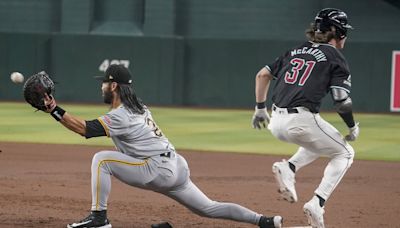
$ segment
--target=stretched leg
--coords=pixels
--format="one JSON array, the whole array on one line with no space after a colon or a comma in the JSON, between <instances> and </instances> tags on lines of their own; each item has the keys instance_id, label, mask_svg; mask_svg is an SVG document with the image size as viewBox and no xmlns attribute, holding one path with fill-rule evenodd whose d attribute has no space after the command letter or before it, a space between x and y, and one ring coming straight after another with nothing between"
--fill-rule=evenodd
<instances>
[{"instance_id":1,"label":"stretched leg","mask_svg":"<svg viewBox=\"0 0 400 228\"><path fill-rule=\"evenodd\" d=\"M226 219L258 225L261 227L281 227L282 222L282 218L279 216L268 218L249 209L234 203L220 202L209 199L189 178L189 171L186 165L186 161L182 158L181 162L182 172L179 172L184 176L185 182L182 184L168 191L162 193L174 199L191 210L192 211L197 214L204 217Z\"/></svg>"},{"instance_id":2,"label":"stretched leg","mask_svg":"<svg viewBox=\"0 0 400 228\"><path fill-rule=\"evenodd\" d=\"M254 224L258 224L259 221L262 215L259 214L241 206L233 203L227 203L219 202L211 200L195 185L189 180L187 184L176 190L165 193L165 194L174 199L188 208L195 213L201 216L213 218L231 219L232 220Z\"/></svg>"}]
</instances>

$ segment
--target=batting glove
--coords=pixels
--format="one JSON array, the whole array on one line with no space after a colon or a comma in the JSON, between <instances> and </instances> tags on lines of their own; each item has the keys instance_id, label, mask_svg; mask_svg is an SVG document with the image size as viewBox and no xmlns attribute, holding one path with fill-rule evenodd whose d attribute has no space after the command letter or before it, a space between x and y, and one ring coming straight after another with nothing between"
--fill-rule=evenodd
<instances>
[{"instance_id":1,"label":"batting glove","mask_svg":"<svg viewBox=\"0 0 400 228\"><path fill-rule=\"evenodd\" d=\"M349 134L345 136L345 140L348 141L355 141L356 139L359 135L360 131L359 127L359 123L356 123L354 127L350 128L349 129Z\"/></svg>"},{"instance_id":2,"label":"batting glove","mask_svg":"<svg viewBox=\"0 0 400 228\"><path fill-rule=\"evenodd\" d=\"M252 124L253 128L257 128L257 129L261 130L261 126L262 124L263 128L266 128L266 124L265 122L266 120L268 124L270 120L270 117L267 111L267 108L258 109L256 105L255 110L255 111L252 118Z\"/></svg>"}]
</instances>

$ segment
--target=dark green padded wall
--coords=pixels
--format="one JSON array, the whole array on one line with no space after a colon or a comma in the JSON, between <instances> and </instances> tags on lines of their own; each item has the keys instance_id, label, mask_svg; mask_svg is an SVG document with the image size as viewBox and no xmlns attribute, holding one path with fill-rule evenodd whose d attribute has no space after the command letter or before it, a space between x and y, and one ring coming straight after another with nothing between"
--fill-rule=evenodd
<instances>
[{"instance_id":1,"label":"dark green padded wall","mask_svg":"<svg viewBox=\"0 0 400 228\"><path fill-rule=\"evenodd\" d=\"M93 102L99 101L98 90L89 88L89 96L84 89L92 85L91 77L102 72L97 69L104 59L129 59L136 81L136 88L145 101L155 104L227 107L252 107L254 102L254 77L257 71L284 51L305 40L304 32L320 8L328 7L341 8L349 14L350 22L356 29L350 33L344 53L350 64L353 83L353 98L357 111L389 111L391 66L392 50L400 50L400 8L390 0L364 0L350 4L345 0L310 0L298 1L286 0L276 1L252 0L97 0L0 0L0 79L0 99L17 100L21 98L20 89L9 81L11 71L20 71L27 76L45 68L60 81L57 92L60 100ZM331 102L328 97L323 107L331 109Z\"/></svg>"},{"instance_id":2,"label":"dark green padded wall","mask_svg":"<svg viewBox=\"0 0 400 228\"><path fill-rule=\"evenodd\" d=\"M93 79L94 76L103 75L105 71L99 69L100 65L106 60L110 62L114 60L120 61L121 63L129 61L129 68L133 74L134 78L134 86L138 94L146 103L169 104L180 103L181 95L179 92L182 88L177 88L175 81L181 81L182 74L177 70L181 67L177 62L181 61L181 56L183 45L181 40L176 38L171 38L129 37L94 36L84 35L59 35L53 37L51 45L52 67L52 72L55 80L59 82L57 92L57 96L66 101L81 101L83 102L102 101L100 88L101 83Z\"/></svg>"},{"instance_id":3,"label":"dark green padded wall","mask_svg":"<svg viewBox=\"0 0 400 228\"><path fill-rule=\"evenodd\" d=\"M61 11L61 0L32 0L34 1L26 0L0 0L0 31L23 32L41 33L52 32L56 32L60 31Z\"/></svg>"},{"instance_id":4,"label":"dark green padded wall","mask_svg":"<svg viewBox=\"0 0 400 228\"><path fill-rule=\"evenodd\" d=\"M63 0L62 2L61 33L82 33L87 34L91 30L91 26L94 15L94 0Z\"/></svg>"},{"instance_id":5,"label":"dark green padded wall","mask_svg":"<svg viewBox=\"0 0 400 228\"><path fill-rule=\"evenodd\" d=\"M318 0L299 1L284 0L278 1L250 0L184 0L178 0L177 11L179 34L192 37L211 37L248 39L261 38L290 40L302 38L303 29L309 25L310 20L319 9L320 5Z\"/></svg>"},{"instance_id":6,"label":"dark green padded wall","mask_svg":"<svg viewBox=\"0 0 400 228\"><path fill-rule=\"evenodd\" d=\"M10 77L10 73L14 71L18 71L25 75L28 75L43 70L49 71L51 67L49 52L50 54L50 48L51 36L40 34L20 34L0 34L0 48L1 52L0 59L0 100L22 100L22 85L17 85L11 82Z\"/></svg>"},{"instance_id":7,"label":"dark green padded wall","mask_svg":"<svg viewBox=\"0 0 400 228\"><path fill-rule=\"evenodd\" d=\"M144 11L145 1L143 0L97 0L93 1L94 7L94 15L91 28L91 32L95 34L100 34L139 35L143 35L142 30L144 19Z\"/></svg>"}]
</instances>

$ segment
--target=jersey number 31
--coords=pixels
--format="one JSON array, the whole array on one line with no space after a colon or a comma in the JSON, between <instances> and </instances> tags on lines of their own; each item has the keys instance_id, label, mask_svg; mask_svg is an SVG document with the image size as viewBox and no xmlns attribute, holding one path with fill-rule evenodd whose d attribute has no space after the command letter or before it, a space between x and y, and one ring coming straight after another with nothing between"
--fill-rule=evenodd
<instances>
[{"instance_id":1,"label":"jersey number 31","mask_svg":"<svg viewBox=\"0 0 400 228\"><path fill-rule=\"evenodd\" d=\"M286 72L285 75L285 82L288 84L295 84L297 81L300 73L303 69L305 66L305 69L301 76L299 81L298 84L299 86L303 86L306 82L310 75L316 63L315 61L306 61L303 59L299 58L295 58L290 61L290 62L292 66L291 70Z\"/></svg>"}]
</instances>

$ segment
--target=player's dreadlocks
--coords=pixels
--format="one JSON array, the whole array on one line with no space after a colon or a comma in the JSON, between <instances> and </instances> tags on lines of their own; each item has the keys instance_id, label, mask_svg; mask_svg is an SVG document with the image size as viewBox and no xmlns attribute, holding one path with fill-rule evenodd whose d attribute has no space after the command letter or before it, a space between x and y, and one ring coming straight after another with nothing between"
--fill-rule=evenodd
<instances>
[{"instance_id":1,"label":"player's dreadlocks","mask_svg":"<svg viewBox=\"0 0 400 228\"><path fill-rule=\"evenodd\" d=\"M141 100L137 97L131 85L127 84L118 84L118 89L121 101L124 105L126 107L134 113L144 114L144 105Z\"/></svg>"}]
</instances>

